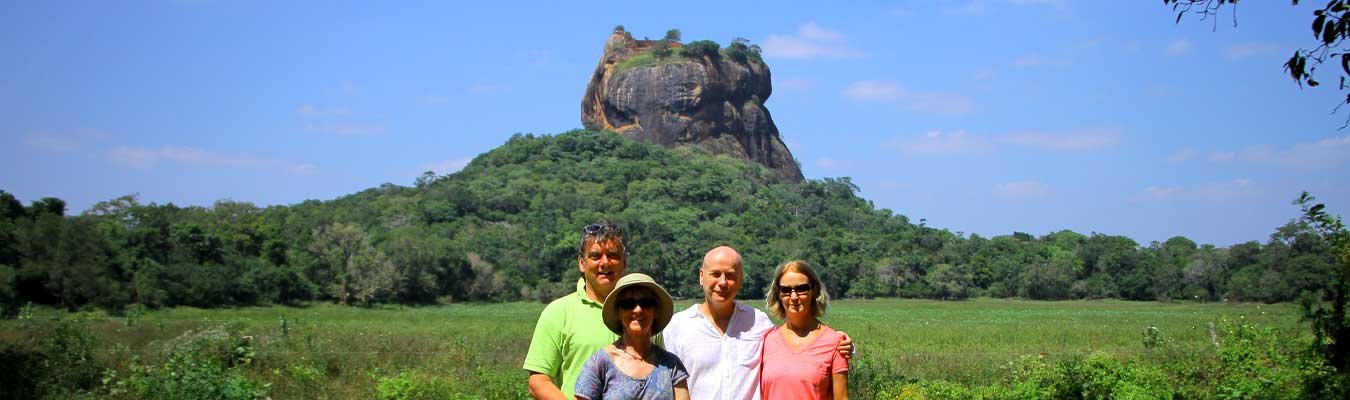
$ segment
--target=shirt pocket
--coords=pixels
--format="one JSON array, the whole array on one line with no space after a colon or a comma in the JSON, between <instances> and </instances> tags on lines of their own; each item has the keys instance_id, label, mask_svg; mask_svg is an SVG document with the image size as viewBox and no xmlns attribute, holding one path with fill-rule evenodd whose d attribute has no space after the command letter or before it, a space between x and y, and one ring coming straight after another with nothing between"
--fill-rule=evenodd
<instances>
[{"instance_id":1,"label":"shirt pocket","mask_svg":"<svg viewBox=\"0 0 1350 400\"><path fill-rule=\"evenodd\" d=\"M759 338L738 338L733 340L734 350L734 361L738 364L748 368L754 368L760 364L762 357L763 341Z\"/></svg>"}]
</instances>

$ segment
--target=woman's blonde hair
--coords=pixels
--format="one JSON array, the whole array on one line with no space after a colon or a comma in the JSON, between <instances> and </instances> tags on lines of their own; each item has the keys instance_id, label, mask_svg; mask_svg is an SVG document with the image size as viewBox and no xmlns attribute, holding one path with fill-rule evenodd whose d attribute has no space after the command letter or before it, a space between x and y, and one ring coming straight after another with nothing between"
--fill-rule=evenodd
<instances>
[{"instance_id":1,"label":"woman's blonde hair","mask_svg":"<svg viewBox=\"0 0 1350 400\"><path fill-rule=\"evenodd\" d=\"M783 264L778 267L771 282L766 296L767 308L774 317L781 319L785 319L785 314L780 297L779 285L782 277L788 272L797 272L807 276L809 284L814 295L811 301L811 308L813 316L818 317L825 314L828 308L829 298L828 292L819 277L807 263L801 260L794 260Z\"/></svg>"}]
</instances>

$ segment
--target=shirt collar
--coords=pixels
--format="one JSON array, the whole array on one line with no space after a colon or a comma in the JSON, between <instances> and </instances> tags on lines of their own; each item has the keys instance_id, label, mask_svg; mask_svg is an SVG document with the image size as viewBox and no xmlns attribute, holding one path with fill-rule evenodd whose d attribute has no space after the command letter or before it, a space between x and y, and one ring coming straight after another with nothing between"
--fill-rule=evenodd
<instances>
[{"instance_id":1,"label":"shirt collar","mask_svg":"<svg viewBox=\"0 0 1350 400\"><path fill-rule=\"evenodd\" d=\"M599 307L603 307L603 305L595 301L591 300L587 294L586 289L586 285L584 277L578 279L576 290L576 294L581 301L585 304L589 304L594 305Z\"/></svg>"}]
</instances>

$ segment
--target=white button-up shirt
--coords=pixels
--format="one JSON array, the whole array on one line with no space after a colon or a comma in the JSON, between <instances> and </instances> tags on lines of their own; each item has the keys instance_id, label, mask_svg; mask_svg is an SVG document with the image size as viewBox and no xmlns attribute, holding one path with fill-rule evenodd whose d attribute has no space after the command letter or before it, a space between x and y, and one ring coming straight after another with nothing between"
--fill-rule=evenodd
<instances>
[{"instance_id":1,"label":"white button-up shirt","mask_svg":"<svg viewBox=\"0 0 1350 400\"><path fill-rule=\"evenodd\" d=\"M760 377L762 354L762 336L775 326L765 313L750 306L737 302L725 334L720 333L710 320L701 313L697 304L675 314L661 333L667 350L679 357L689 374L688 387L691 399L742 400L760 400Z\"/></svg>"}]
</instances>

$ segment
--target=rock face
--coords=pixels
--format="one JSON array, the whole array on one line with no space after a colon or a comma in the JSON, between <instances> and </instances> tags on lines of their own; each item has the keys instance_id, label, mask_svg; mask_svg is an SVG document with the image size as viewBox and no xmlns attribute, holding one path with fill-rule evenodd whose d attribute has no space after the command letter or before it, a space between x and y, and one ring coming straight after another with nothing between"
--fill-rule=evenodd
<instances>
[{"instance_id":1,"label":"rock face","mask_svg":"<svg viewBox=\"0 0 1350 400\"><path fill-rule=\"evenodd\" d=\"M653 48L664 42L635 40L626 32L617 29L605 43L605 51L588 84L582 103L582 123L587 129L612 131L645 142L671 147L683 144L693 145L716 154L723 154L760 163L775 171L783 182L800 182L803 178L799 166L780 138L778 131L763 103L772 93L769 68L755 56L736 60L725 55L688 57L676 54L657 59L652 54ZM635 57L646 57L642 62L624 62Z\"/></svg>"}]
</instances>

